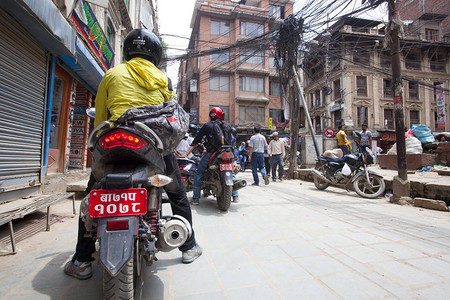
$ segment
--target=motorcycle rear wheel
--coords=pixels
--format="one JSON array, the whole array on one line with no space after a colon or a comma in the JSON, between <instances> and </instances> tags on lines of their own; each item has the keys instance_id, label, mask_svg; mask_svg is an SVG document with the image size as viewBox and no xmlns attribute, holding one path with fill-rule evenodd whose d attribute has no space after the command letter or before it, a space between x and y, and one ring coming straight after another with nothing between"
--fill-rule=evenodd
<instances>
[{"instance_id":1,"label":"motorcycle rear wheel","mask_svg":"<svg viewBox=\"0 0 450 300\"><path fill-rule=\"evenodd\" d=\"M329 185L329 183L320 179L320 178L314 175L313 174L314 180L314 184L318 190L325 190ZM320 164L317 164L315 168L318 171L322 174L325 175L325 167Z\"/></svg>"},{"instance_id":2,"label":"motorcycle rear wheel","mask_svg":"<svg viewBox=\"0 0 450 300\"><path fill-rule=\"evenodd\" d=\"M369 174L369 182L367 182L365 174L359 177L353 182L353 187L356 193L362 197L372 199L379 197L383 193L385 189L385 183L382 177L373 174Z\"/></svg>"},{"instance_id":3,"label":"motorcycle rear wheel","mask_svg":"<svg viewBox=\"0 0 450 300\"><path fill-rule=\"evenodd\" d=\"M231 203L232 195L232 188L234 187L230 186L224 185L222 190L222 194L217 197L217 201L219 210L223 211L227 211L229 208Z\"/></svg>"},{"instance_id":4,"label":"motorcycle rear wheel","mask_svg":"<svg viewBox=\"0 0 450 300\"><path fill-rule=\"evenodd\" d=\"M141 287L143 283L142 281L143 277L142 274L144 267L143 257L138 254L135 246L134 254L118 273L113 278L104 266L103 269L103 298L106 299L140 299L142 291Z\"/></svg>"}]
</instances>

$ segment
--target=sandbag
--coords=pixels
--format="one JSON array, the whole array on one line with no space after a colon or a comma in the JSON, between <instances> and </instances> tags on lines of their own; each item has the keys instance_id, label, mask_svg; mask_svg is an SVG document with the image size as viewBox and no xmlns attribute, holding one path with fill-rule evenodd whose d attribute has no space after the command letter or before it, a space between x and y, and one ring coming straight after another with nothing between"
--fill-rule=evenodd
<instances>
[{"instance_id":1,"label":"sandbag","mask_svg":"<svg viewBox=\"0 0 450 300\"><path fill-rule=\"evenodd\" d=\"M343 156L343 151L339 148L335 148L337 149L328 150L323 153L323 156L326 156L334 158L342 158Z\"/></svg>"}]
</instances>

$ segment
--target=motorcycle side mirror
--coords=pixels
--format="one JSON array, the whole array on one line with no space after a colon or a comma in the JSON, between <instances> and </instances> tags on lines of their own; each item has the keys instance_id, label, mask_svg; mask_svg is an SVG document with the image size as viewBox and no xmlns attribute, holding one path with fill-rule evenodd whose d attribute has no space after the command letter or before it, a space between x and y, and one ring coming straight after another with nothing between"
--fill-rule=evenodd
<instances>
[{"instance_id":1,"label":"motorcycle side mirror","mask_svg":"<svg viewBox=\"0 0 450 300\"><path fill-rule=\"evenodd\" d=\"M89 117L94 118L95 118L95 107L91 107L87 109L86 108L86 113Z\"/></svg>"}]
</instances>

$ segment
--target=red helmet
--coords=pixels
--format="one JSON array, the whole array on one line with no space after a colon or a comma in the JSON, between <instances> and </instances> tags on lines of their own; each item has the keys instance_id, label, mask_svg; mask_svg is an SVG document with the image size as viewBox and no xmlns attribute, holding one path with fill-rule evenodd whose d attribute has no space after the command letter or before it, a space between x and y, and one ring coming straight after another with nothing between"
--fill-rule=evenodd
<instances>
[{"instance_id":1,"label":"red helmet","mask_svg":"<svg viewBox=\"0 0 450 300\"><path fill-rule=\"evenodd\" d=\"M220 118L218 119L224 120L225 115L223 110L219 107L213 107L210 111L209 115L211 119Z\"/></svg>"}]
</instances>

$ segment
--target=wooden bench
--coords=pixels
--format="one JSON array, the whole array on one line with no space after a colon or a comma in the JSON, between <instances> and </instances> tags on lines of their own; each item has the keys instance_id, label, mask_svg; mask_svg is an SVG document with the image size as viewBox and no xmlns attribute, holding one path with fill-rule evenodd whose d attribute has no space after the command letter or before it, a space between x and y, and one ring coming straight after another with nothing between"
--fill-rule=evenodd
<instances>
[{"instance_id":1,"label":"wooden bench","mask_svg":"<svg viewBox=\"0 0 450 300\"><path fill-rule=\"evenodd\" d=\"M49 195L41 195L33 196L28 198L24 198L1 204L0 205L0 226L9 223L9 227L11 243L12 247L12 253L15 254L16 250L13 226L12 221L19 218L22 218L27 215L40 210L47 208L47 212L46 231L50 231L50 206L59 202L65 199L72 197L73 207L73 214L76 214L75 203L75 193L61 193Z\"/></svg>"}]
</instances>

